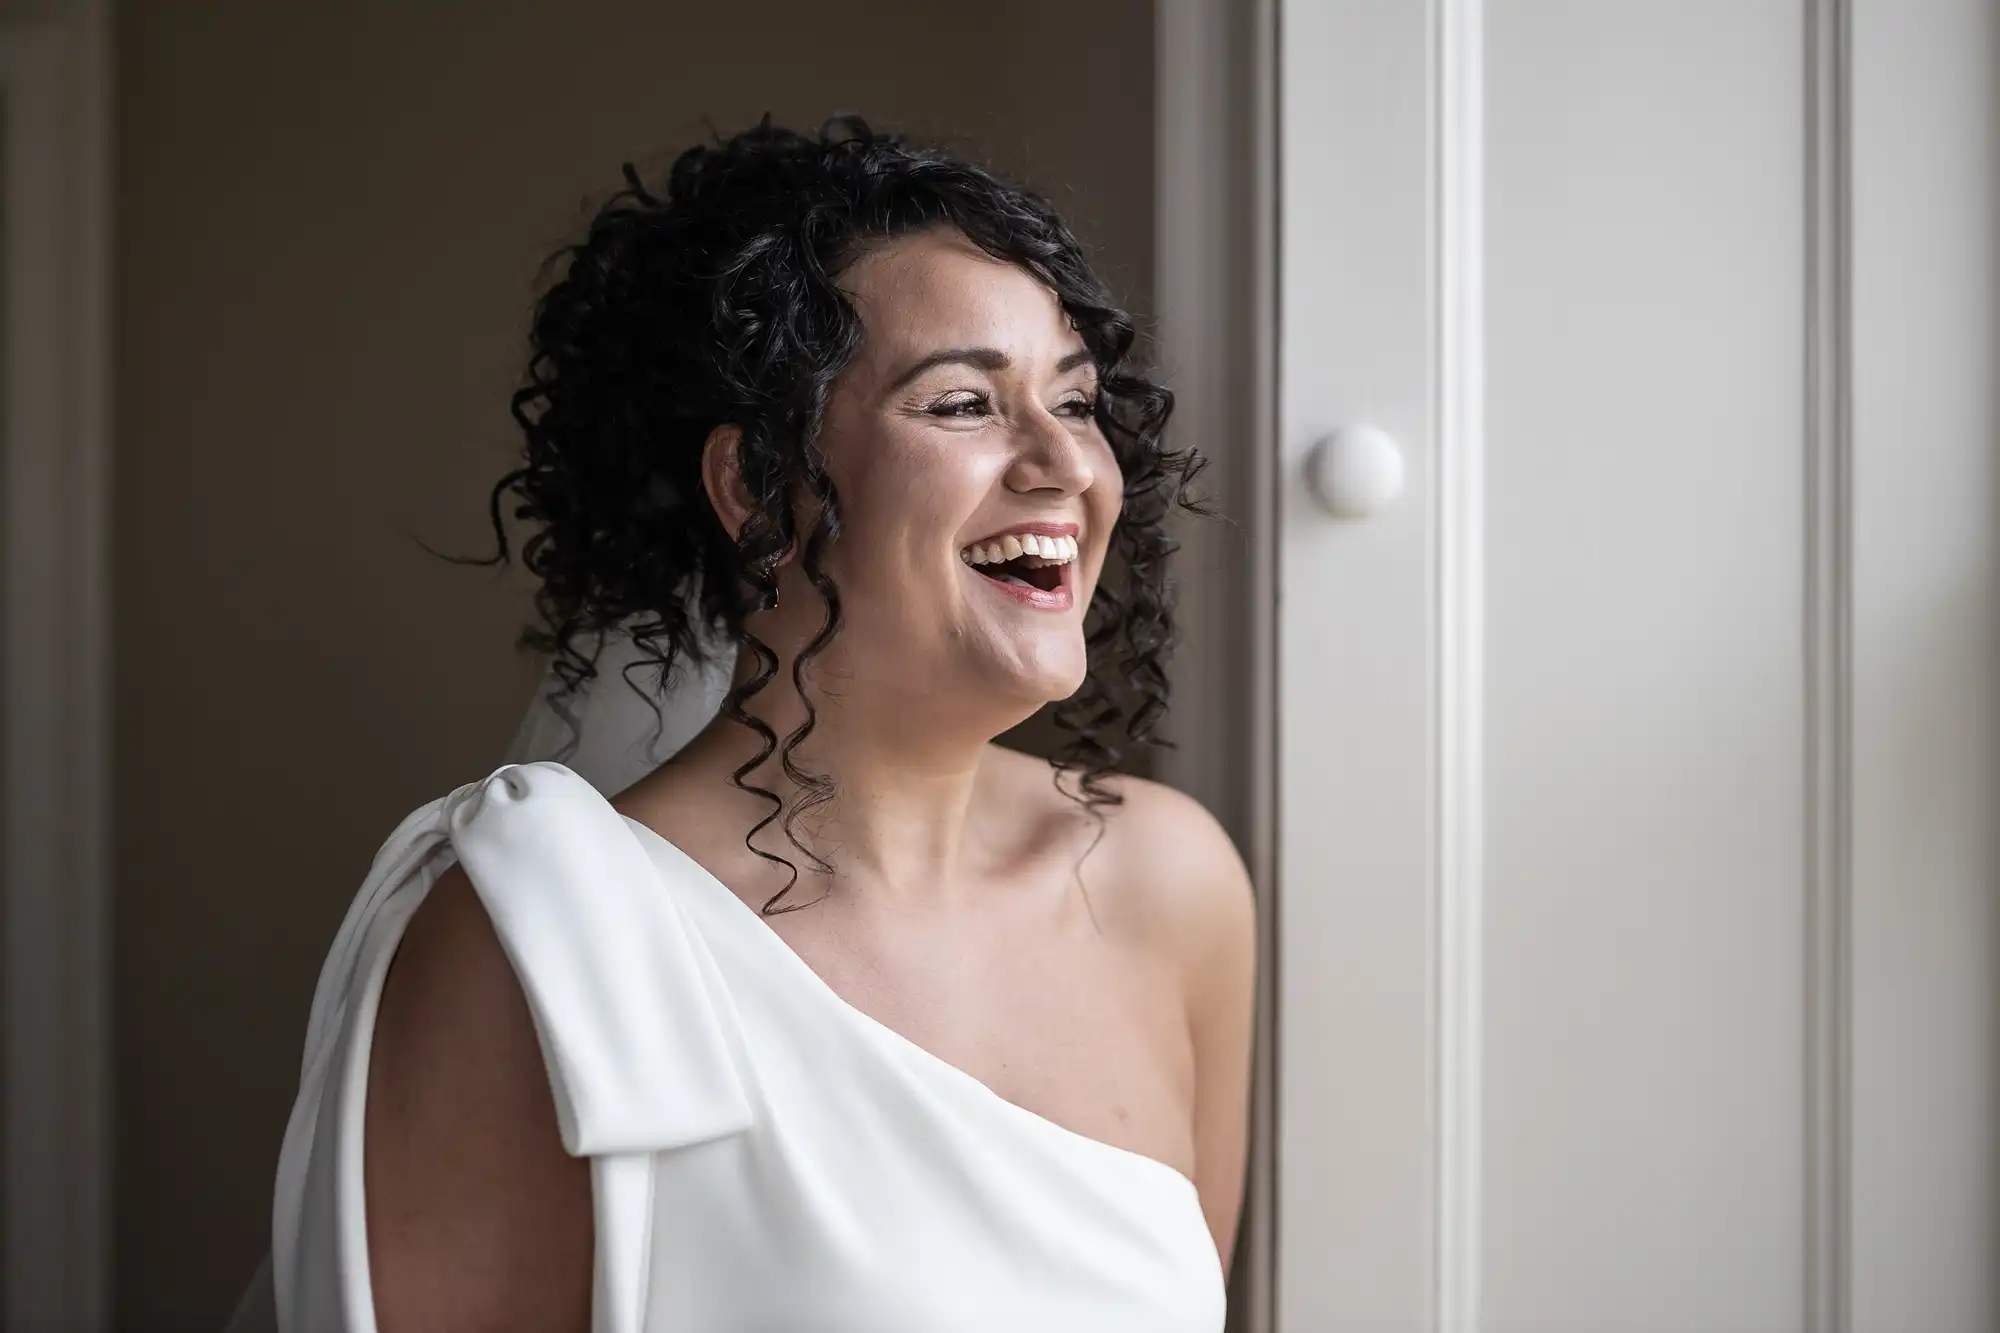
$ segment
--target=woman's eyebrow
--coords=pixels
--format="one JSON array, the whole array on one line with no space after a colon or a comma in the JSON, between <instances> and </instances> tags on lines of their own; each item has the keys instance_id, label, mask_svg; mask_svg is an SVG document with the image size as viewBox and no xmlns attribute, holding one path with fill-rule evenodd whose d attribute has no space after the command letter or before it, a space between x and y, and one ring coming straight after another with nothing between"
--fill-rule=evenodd
<instances>
[{"instance_id":1,"label":"woman's eyebrow","mask_svg":"<svg viewBox=\"0 0 2000 1333\"><path fill-rule=\"evenodd\" d=\"M921 358L906 369L890 384L885 392L895 392L930 370L945 364L960 364L991 372L1007 369L1012 363L1007 354L998 348L974 346L944 349ZM1063 374L1091 361L1092 355L1088 348L1081 348L1064 357L1055 368L1057 374Z\"/></svg>"}]
</instances>

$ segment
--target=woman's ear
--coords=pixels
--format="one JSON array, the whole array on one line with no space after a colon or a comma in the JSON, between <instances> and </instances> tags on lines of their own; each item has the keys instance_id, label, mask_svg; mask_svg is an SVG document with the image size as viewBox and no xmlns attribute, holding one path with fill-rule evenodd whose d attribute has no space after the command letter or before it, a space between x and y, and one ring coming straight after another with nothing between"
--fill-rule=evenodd
<instances>
[{"instance_id":1,"label":"woman's ear","mask_svg":"<svg viewBox=\"0 0 2000 1333\"><path fill-rule=\"evenodd\" d=\"M754 508L742 477L740 453L742 434L740 426L725 423L714 427L705 440L701 463L701 474L704 488L714 510L732 541L740 540L743 528Z\"/></svg>"},{"instance_id":2,"label":"woman's ear","mask_svg":"<svg viewBox=\"0 0 2000 1333\"><path fill-rule=\"evenodd\" d=\"M744 529L757 510L743 478L741 463L742 430L738 425L724 423L713 428L704 443L701 465L703 487L720 522L732 542L740 542ZM798 547L795 540L775 562L779 565L789 563Z\"/></svg>"}]
</instances>

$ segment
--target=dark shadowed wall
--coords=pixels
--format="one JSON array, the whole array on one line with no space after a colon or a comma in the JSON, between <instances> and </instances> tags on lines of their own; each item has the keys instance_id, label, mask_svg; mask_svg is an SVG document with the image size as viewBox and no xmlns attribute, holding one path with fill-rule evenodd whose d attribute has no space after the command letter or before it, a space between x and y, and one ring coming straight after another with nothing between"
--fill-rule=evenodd
<instances>
[{"instance_id":1,"label":"dark shadowed wall","mask_svg":"<svg viewBox=\"0 0 2000 1333\"><path fill-rule=\"evenodd\" d=\"M272 1167L295 1084L307 1005L324 950L377 845L404 814L496 764L530 691L534 667L511 647L526 605L518 580L440 563L418 547L481 548L486 490L515 445L506 410L537 264L611 187L627 157L657 168L709 124L733 130L763 114L801 124L842 109L972 149L1056 197L1134 306L1146 310L1152 259L1152 49L1148 0L1011 3L454 4L348 0L340 5L126 4L118 21L117 809L117 1274L120 1329L179 1330L217 1327L266 1245Z\"/></svg>"}]
</instances>

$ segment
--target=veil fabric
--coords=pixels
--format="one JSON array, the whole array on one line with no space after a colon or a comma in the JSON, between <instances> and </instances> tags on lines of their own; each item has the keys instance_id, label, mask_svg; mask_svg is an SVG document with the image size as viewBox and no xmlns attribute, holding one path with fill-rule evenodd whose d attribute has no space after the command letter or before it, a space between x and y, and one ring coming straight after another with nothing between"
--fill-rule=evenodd
<instances>
[{"instance_id":1,"label":"veil fabric","mask_svg":"<svg viewBox=\"0 0 2000 1333\"><path fill-rule=\"evenodd\" d=\"M579 688L566 704L577 724L574 734L553 702L561 684L552 671L547 670L502 762L511 763L556 760L565 764L607 797L617 794L672 756L717 716L731 684L735 659L733 645L710 643L707 662L678 661L661 690L656 667L647 663L629 633L622 630L605 637L596 661L597 676ZM564 753L573 738L575 750Z\"/></svg>"}]
</instances>

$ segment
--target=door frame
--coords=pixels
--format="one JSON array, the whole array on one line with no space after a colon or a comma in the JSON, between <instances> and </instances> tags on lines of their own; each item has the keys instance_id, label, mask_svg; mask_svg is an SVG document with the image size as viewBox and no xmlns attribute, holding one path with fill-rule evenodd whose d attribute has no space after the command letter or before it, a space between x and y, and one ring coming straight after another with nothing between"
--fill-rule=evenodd
<instances>
[{"instance_id":1,"label":"door frame","mask_svg":"<svg viewBox=\"0 0 2000 1333\"><path fill-rule=\"evenodd\" d=\"M1258 901L1258 976L1248 1185L1230 1281L1230 1333L1268 1333L1277 1327L1277 1014L1276 623L1278 8L1276 0L1157 0L1155 8L1155 358L1175 396L1175 445L1197 447L1211 462L1197 486L1216 505L1218 517L1182 523L1176 562L1178 644L1169 671L1175 703L1166 730L1176 746L1155 759L1156 776L1199 799L1223 824L1248 863Z\"/></svg>"},{"instance_id":2,"label":"door frame","mask_svg":"<svg viewBox=\"0 0 2000 1333\"><path fill-rule=\"evenodd\" d=\"M4 117L4 212L0 448L0 940L4 940L4 1034L0 1049L0 1326L108 1329L112 1310L111 680L111 17L107 0L75 0L49 17L0 23L0 117Z\"/></svg>"}]
</instances>

